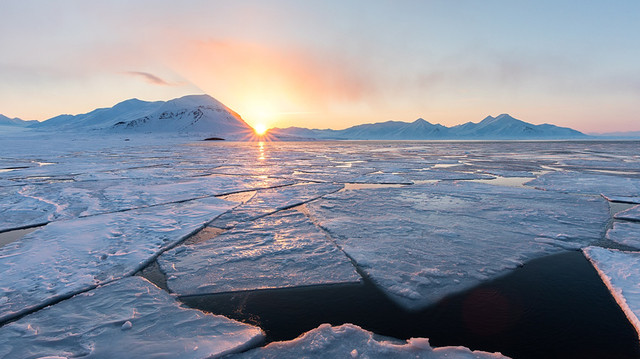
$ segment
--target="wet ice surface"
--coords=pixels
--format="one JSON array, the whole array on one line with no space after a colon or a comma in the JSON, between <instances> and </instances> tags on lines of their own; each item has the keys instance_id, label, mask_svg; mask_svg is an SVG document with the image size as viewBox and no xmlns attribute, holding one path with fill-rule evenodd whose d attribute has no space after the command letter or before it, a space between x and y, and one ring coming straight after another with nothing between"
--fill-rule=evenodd
<instances>
[{"instance_id":1,"label":"wet ice surface","mask_svg":"<svg viewBox=\"0 0 640 359\"><path fill-rule=\"evenodd\" d=\"M607 197L636 197L640 196L640 178L630 178L621 176L601 174L591 174L576 172L552 172L543 175L534 180L530 181L525 185L534 187L538 189L568 193L595 194L601 194ZM633 165L640 169L640 164L636 163Z\"/></svg>"},{"instance_id":2,"label":"wet ice surface","mask_svg":"<svg viewBox=\"0 0 640 359\"><path fill-rule=\"evenodd\" d=\"M575 196L524 189L493 186L483 184L441 182L436 184L374 190L343 191L308 205L311 215L325 228L338 244L391 298L407 308L415 309L428 306L450 294L467 289L483 281L504 274L531 259L566 249L576 249L598 240L604 235L604 229L610 217L606 201L598 197Z\"/></svg>"},{"instance_id":3,"label":"wet ice surface","mask_svg":"<svg viewBox=\"0 0 640 359\"><path fill-rule=\"evenodd\" d=\"M627 223L615 222L612 228L608 230L606 237L610 240L616 243L624 245L630 247L635 248L640 250L640 223Z\"/></svg>"},{"instance_id":4,"label":"wet ice surface","mask_svg":"<svg viewBox=\"0 0 640 359\"><path fill-rule=\"evenodd\" d=\"M472 351L463 347L448 347L432 348L427 338L412 338L406 341L396 340L392 338L380 337L357 326L349 324L333 327L328 324L324 324L319 327L308 332L296 339L284 342L274 342L265 347L256 349L240 354L232 356L233 359L274 358L290 359L305 358L368 358L372 359L381 358L408 358L441 359L448 358L473 359L508 358L498 353L489 353L478 351Z\"/></svg>"},{"instance_id":5,"label":"wet ice surface","mask_svg":"<svg viewBox=\"0 0 640 359\"><path fill-rule=\"evenodd\" d=\"M218 176L214 177L199 177L186 179L170 180L147 179L143 180L114 180L50 183L0 188L0 193L3 197L3 205L0 209L0 231L28 225L43 224L52 221L80 217L176 202L250 189L277 186L291 184L291 181L280 179Z\"/></svg>"},{"instance_id":6,"label":"wet ice surface","mask_svg":"<svg viewBox=\"0 0 640 359\"><path fill-rule=\"evenodd\" d=\"M162 251L170 248L217 216L233 207L235 203L215 198L208 198L193 201L51 223L0 249L0 322L7 320L96 286L131 275L147 264Z\"/></svg>"},{"instance_id":7,"label":"wet ice surface","mask_svg":"<svg viewBox=\"0 0 640 359\"><path fill-rule=\"evenodd\" d=\"M261 342L263 334L259 328L222 317L184 308L171 296L140 277L123 279L82 294L27 316L0 328L0 358L81 357L104 358L191 358L196 359L215 358L253 348Z\"/></svg>"},{"instance_id":8,"label":"wet ice surface","mask_svg":"<svg viewBox=\"0 0 640 359\"><path fill-rule=\"evenodd\" d=\"M407 307L416 308L509 271L531 259L567 249L577 249L601 240L610 218L602 194L612 201L639 203L640 159L635 142L333 142L277 143L195 142L179 138L138 137L129 139L88 137L72 139L42 133L31 137L2 138L0 154L0 231L54 221L0 250L0 314L4 320L40 310L46 304L55 303L50 309L67 303L71 294L88 291L103 283L125 279L177 244L164 258L173 257L176 272L170 281L177 292L201 286L208 292L215 280L225 292L359 280L350 258L390 296ZM530 188L505 188L541 174L536 186L547 191ZM311 218L287 209L309 201ZM239 203L227 204L209 196L239 193L225 198ZM192 238L188 235L213 220L207 228ZM224 246L225 256L206 257ZM189 279L200 270L205 272L203 278ZM217 218L220 213L238 204L237 208ZM484 180L487 184L473 184L470 180ZM215 263L226 270L217 274Z\"/></svg>"},{"instance_id":9,"label":"wet ice surface","mask_svg":"<svg viewBox=\"0 0 640 359\"><path fill-rule=\"evenodd\" d=\"M614 218L623 220L640 221L640 205L639 205L617 213L614 217Z\"/></svg>"},{"instance_id":10,"label":"wet ice surface","mask_svg":"<svg viewBox=\"0 0 640 359\"><path fill-rule=\"evenodd\" d=\"M233 229L202 243L178 247L160 256L158 260L162 269L167 275L169 289L180 295L191 295L273 288L278 288L324 284L359 282L360 278L348 258L312 223L301 212L290 210L238 225Z\"/></svg>"},{"instance_id":11,"label":"wet ice surface","mask_svg":"<svg viewBox=\"0 0 640 359\"><path fill-rule=\"evenodd\" d=\"M223 215L217 218L209 225L221 228L230 228L242 222L253 220L272 213L299 205L337 191L345 187L340 184L311 183L261 190L257 191L254 196L247 201L230 212Z\"/></svg>"},{"instance_id":12,"label":"wet ice surface","mask_svg":"<svg viewBox=\"0 0 640 359\"><path fill-rule=\"evenodd\" d=\"M640 320L638 319L640 315L640 253L636 252L624 252L596 247L588 247L583 250L584 254L592 263L596 268L599 274L622 309L629 320L634 326L640 337Z\"/></svg>"}]
</instances>

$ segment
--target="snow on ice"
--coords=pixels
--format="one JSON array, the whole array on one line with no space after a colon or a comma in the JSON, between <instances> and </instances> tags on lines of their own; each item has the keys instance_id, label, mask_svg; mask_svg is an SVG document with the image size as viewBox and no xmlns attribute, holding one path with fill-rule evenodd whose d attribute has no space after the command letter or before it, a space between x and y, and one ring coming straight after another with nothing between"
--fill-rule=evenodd
<instances>
[{"instance_id":1,"label":"snow on ice","mask_svg":"<svg viewBox=\"0 0 640 359\"><path fill-rule=\"evenodd\" d=\"M0 248L0 323L51 303L108 282L133 274L147 264L160 253L172 247L217 216L233 207L235 203L215 198L206 198L192 201L50 223L15 242Z\"/></svg>"},{"instance_id":2,"label":"snow on ice","mask_svg":"<svg viewBox=\"0 0 640 359\"><path fill-rule=\"evenodd\" d=\"M334 326L324 324L291 341L274 342L264 347L251 350L247 352L232 356L233 359L261 359L276 358L280 359L317 358L365 358L374 359L393 358L402 359L406 358L439 359L451 358L462 359L509 359L499 353L490 353L479 351L472 351L463 347L446 347L432 348L427 338L412 338L406 341L386 337L378 336L355 325L349 324Z\"/></svg>"},{"instance_id":3,"label":"snow on ice","mask_svg":"<svg viewBox=\"0 0 640 359\"><path fill-rule=\"evenodd\" d=\"M614 218L623 220L640 221L640 205L638 205L623 211L619 212L615 214Z\"/></svg>"},{"instance_id":4,"label":"snow on ice","mask_svg":"<svg viewBox=\"0 0 640 359\"><path fill-rule=\"evenodd\" d=\"M526 188L511 188L474 183L439 182L435 184L407 186L400 188L349 190L339 192L307 205L312 217L335 239L337 243L391 298L407 308L423 308L450 294L469 288L489 279L504 274L529 260L562 250L580 248L603 237L605 227L610 217L606 201L600 197L577 196L551 192L544 192Z\"/></svg>"},{"instance_id":5,"label":"snow on ice","mask_svg":"<svg viewBox=\"0 0 640 359\"><path fill-rule=\"evenodd\" d=\"M180 246L161 255L158 259L159 264L168 277L167 284L172 291L180 295L190 295L261 289L338 283L359 282L360 278L350 261L305 215L295 210L288 210L239 225L233 229L202 243Z\"/></svg>"},{"instance_id":6,"label":"snow on ice","mask_svg":"<svg viewBox=\"0 0 640 359\"><path fill-rule=\"evenodd\" d=\"M129 277L78 295L15 321L0 328L0 358L80 357L101 358L174 358L194 359L216 358L246 350L260 344L265 336L261 329L219 316L203 313L198 310L183 308L172 296L140 277Z\"/></svg>"},{"instance_id":7,"label":"snow on ice","mask_svg":"<svg viewBox=\"0 0 640 359\"><path fill-rule=\"evenodd\" d=\"M597 247L587 247L582 250L585 255L595 267L604 283L605 283L612 295L640 336L640 252L624 252L613 249L608 249Z\"/></svg>"}]
</instances>

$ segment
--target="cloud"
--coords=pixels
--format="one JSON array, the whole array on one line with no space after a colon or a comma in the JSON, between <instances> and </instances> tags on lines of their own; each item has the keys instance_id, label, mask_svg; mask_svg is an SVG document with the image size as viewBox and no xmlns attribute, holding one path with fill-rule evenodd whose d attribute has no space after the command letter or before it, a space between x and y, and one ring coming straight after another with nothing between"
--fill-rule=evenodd
<instances>
[{"instance_id":1,"label":"cloud","mask_svg":"<svg viewBox=\"0 0 640 359\"><path fill-rule=\"evenodd\" d=\"M141 78L148 83L155 85L162 86L183 86L187 84L187 83L183 81L177 82L169 82L157 76L150 73L138 71L126 71L121 73L129 76Z\"/></svg>"}]
</instances>

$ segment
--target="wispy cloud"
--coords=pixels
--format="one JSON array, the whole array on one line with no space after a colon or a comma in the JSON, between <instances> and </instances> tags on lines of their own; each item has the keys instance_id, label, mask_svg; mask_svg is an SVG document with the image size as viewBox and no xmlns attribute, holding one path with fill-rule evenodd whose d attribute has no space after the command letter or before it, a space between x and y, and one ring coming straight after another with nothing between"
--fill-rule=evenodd
<instances>
[{"instance_id":1,"label":"wispy cloud","mask_svg":"<svg viewBox=\"0 0 640 359\"><path fill-rule=\"evenodd\" d=\"M155 85L162 86L183 86L187 84L187 83L183 81L179 82L170 82L163 79L153 74L145 72L137 71L123 71L122 74L134 77L137 77L142 79L148 83Z\"/></svg>"}]
</instances>

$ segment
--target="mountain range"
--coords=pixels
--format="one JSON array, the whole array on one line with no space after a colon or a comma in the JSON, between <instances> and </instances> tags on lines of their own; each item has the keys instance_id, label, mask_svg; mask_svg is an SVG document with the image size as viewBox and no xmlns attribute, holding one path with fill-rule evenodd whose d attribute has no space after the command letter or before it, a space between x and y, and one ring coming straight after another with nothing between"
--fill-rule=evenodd
<instances>
[{"instance_id":1,"label":"mountain range","mask_svg":"<svg viewBox=\"0 0 640 359\"><path fill-rule=\"evenodd\" d=\"M12 126L32 129L36 131L59 132L75 132L105 134L170 134L214 137L231 140L240 140L254 137L254 131L239 115L209 95L190 95L171 100L150 102L134 99L124 101L110 108L100 108L85 114L57 116L42 122L34 121L25 121L0 115L0 126ZM269 129L268 138L276 140L483 140L564 139L583 139L591 137L572 129L549 124L535 125L514 118L507 114L502 114L496 117L488 116L478 123L469 122L451 127L431 123L421 118L411 122L390 121L353 126L343 130L321 129L311 129L296 127Z\"/></svg>"},{"instance_id":2,"label":"mountain range","mask_svg":"<svg viewBox=\"0 0 640 359\"><path fill-rule=\"evenodd\" d=\"M61 115L28 126L37 131L101 133L126 134L165 134L194 135L210 137L216 137L231 140L240 140L250 136L254 133L253 129L236 113L209 95L191 95L171 100L151 102L134 99L124 101L110 108L100 108L85 114L73 115Z\"/></svg>"},{"instance_id":3,"label":"mountain range","mask_svg":"<svg viewBox=\"0 0 640 359\"><path fill-rule=\"evenodd\" d=\"M413 122L390 121L378 123L358 125L343 130L321 129L310 129L295 127L270 129L270 133L275 136L296 136L316 139L351 140L488 140L552 139L572 139L587 138L588 136L578 131L568 128L548 124L534 125L514 118L507 114L502 114L496 117L488 116L478 123L468 122L457 126L449 127L438 124L432 124L420 118Z\"/></svg>"}]
</instances>

